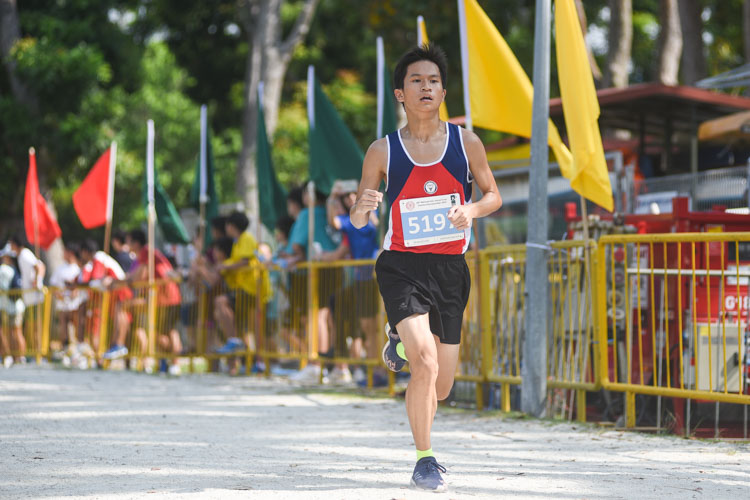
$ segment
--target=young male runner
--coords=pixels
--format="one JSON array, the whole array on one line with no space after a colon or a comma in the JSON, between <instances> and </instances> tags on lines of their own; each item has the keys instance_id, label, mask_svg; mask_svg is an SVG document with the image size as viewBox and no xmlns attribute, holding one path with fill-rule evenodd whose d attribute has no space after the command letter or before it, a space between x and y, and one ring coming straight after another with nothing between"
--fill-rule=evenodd
<instances>
[{"instance_id":1,"label":"young male runner","mask_svg":"<svg viewBox=\"0 0 750 500\"><path fill-rule=\"evenodd\" d=\"M390 210L389 226L376 267L376 275L390 326L386 325L388 341L382 355L386 364L393 371L400 370L408 357L411 376L406 395L406 408L417 451L417 461L411 481L412 487L443 492L447 488L440 473L446 471L436 460L431 448L430 433L438 401L447 398L452 387L458 359L462 317L469 295L471 277L463 256L469 244L472 219L485 216L497 210L502 203L480 139L473 133L439 119L439 106L444 101L447 63L444 52L434 44L414 48L402 56L394 71L394 95L406 110L407 126L372 143L365 157L357 201L351 210L351 221L357 228L366 225L369 215L382 201L382 193L376 191L384 178ZM472 181L484 193L480 201L471 204Z\"/></svg>"}]
</instances>

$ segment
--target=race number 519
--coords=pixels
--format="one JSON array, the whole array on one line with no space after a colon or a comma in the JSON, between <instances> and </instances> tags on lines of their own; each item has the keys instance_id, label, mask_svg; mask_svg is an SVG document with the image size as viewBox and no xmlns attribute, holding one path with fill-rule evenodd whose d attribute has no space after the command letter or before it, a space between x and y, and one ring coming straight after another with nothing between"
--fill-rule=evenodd
<instances>
[{"instance_id":1,"label":"race number 519","mask_svg":"<svg viewBox=\"0 0 750 500\"><path fill-rule=\"evenodd\" d=\"M411 216L407 218L408 230L409 234L420 234L431 233L437 231L441 231L445 229L447 224L448 229L453 229L454 227L448 220L446 215L442 213L434 213L420 216Z\"/></svg>"}]
</instances>

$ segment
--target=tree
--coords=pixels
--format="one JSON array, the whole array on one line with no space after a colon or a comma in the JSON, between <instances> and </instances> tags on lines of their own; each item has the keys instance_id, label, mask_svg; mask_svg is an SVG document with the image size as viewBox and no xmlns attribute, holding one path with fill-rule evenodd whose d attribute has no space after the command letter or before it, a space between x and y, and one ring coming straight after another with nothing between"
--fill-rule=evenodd
<instances>
[{"instance_id":1,"label":"tree","mask_svg":"<svg viewBox=\"0 0 750 500\"><path fill-rule=\"evenodd\" d=\"M667 85L677 85L680 59L682 52L682 32L680 24L680 18L678 0L663 0L660 4L660 29L658 43L658 63L657 78L658 82Z\"/></svg>"},{"instance_id":2,"label":"tree","mask_svg":"<svg viewBox=\"0 0 750 500\"><path fill-rule=\"evenodd\" d=\"M701 17L702 6L698 0L682 0L680 3L679 14L682 37L682 54L681 63L682 82L687 85L691 85L703 78L707 76L707 71L706 58L704 50L703 35L703 23Z\"/></svg>"},{"instance_id":3,"label":"tree","mask_svg":"<svg viewBox=\"0 0 750 500\"><path fill-rule=\"evenodd\" d=\"M319 0L305 0L290 32L286 37L282 39L282 20L281 16L282 0L241 0L239 4L239 15L245 30L250 47L245 64L245 80L244 107L242 119L242 146L239 157L237 171L237 190L249 213L258 213L257 180L255 160L258 106L257 98L259 82L264 81L263 107L265 114L268 134L273 135L276 127L283 80L293 52L308 32L314 12Z\"/></svg>"},{"instance_id":4,"label":"tree","mask_svg":"<svg viewBox=\"0 0 750 500\"><path fill-rule=\"evenodd\" d=\"M609 7L611 19L608 39L609 43L604 79L604 87L626 87L628 83L629 66L631 57L633 30L632 17L632 0L609 0Z\"/></svg>"}]
</instances>

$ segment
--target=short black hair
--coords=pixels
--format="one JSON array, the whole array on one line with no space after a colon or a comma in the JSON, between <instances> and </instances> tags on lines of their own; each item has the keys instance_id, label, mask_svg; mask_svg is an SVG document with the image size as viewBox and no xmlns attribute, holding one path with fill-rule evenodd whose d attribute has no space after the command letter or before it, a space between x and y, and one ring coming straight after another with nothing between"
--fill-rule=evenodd
<instances>
[{"instance_id":1,"label":"short black hair","mask_svg":"<svg viewBox=\"0 0 750 500\"><path fill-rule=\"evenodd\" d=\"M223 216L217 216L213 218L212 218L210 223L212 228L218 230L223 234L225 233L225 227L227 219L227 217Z\"/></svg>"},{"instance_id":2,"label":"short black hair","mask_svg":"<svg viewBox=\"0 0 750 500\"><path fill-rule=\"evenodd\" d=\"M27 240L25 234L21 229L19 231L12 233L8 240L8 242L12 243L20 247L24 247L27 246Z\"/></svg>"},{"instance_id":3,"label":"short black hair","mask_svg":"<svg viewBox=\"0 0 750 500\"><path fill-rule=\"evenodd\" d=\"M92 254L92 255L96 253L99 249L98 243L90 238L86 238L82 243L80 247L79 256L81 251L86 251Z\"/></svg>"},{"instance_id":4,"label":"short black hair","mask_svg":"<svg viewBox=\"0 0 750 500\"><path fill-rule=\"evenodd\" d=\"M239 231L241 233L245 231L249 225L249 220L247 216L243 213L239 211L234 211L227 217L226 224L230 224L236 227Z\"/></svg>"},{"instance_id":5,"label":"short black hair","mask_svg":"<svg viewBox=\"0 0 750 500\"><path fill-rule=\"evenodd\" d=\"M128 234L129 238L134 241L140 244L140 246L146 246L147 239L146 235L144 231L140 229L132 229Z\"/></svg>"},{"instance_id":6,"label":"short black hair","mask_svg":"<svg viewBox=\"0 0 750 500\"><path fill-rule=\"evenodd\" d=\"M408 66L416 62L425 60L435 63L438 67L443 88L445 89L447 85L447 58L445 52L438 45L430 43L414 47L402 55L395 67L394 74L394 89L403 89L407 72Z\"/></svg>"},{"instance_id":7,"label":"short black hair","mask_svg":"<svg viewBox=\"0 0 750 500\"><path fill-rule=\"evenodd\" d=\"M226 236L222 236L224 237L217 238L213 243L214 248L218 249L228 257L231 255L232 246L234 242L233 242L232 238Z\"/></svg>"},{"instance_id":8,"label":"short black hair","mask_svg":"<svg viewBox=\"0 0 750 500\"><path fill-rule=\"evenodd\" d=\"M296 186L289 191L287 195L287 201L291 201L298 204L300 207L304 207L303 200L303 186Z\"/></svg>"},{"instance_id":9,"label":"short black hair","mask_svg":"<svg viewBox=\"0 0 750 500\"><path fill-rule=\"evenodd\" d=\"M288 238L292 227L295 222L293 218L287 215L282 216L276 221L275 228L283 233L287 239Z\"/></svg>"},{"instance_id":10,"label":"short black hair","mask_svg":"<svg viewBox=\"0 0 750 500\"><path fill-rule=\"evenodd\" d=\"M66 241L64 244L64 249L76 255L77 257L80 251L81 245L78 241L74 241L70 240L72 241Z\"/></svg>"},{"instance_id":11,"label":"short black hair","mask_svg":"<svg viewBox=\"0 0 750 500\"><path fill-rule=\"evenodd\" d=\"M116 230L112 235L111 240L116 240L124 244L126 240L127 235L125 231L121 230Z\"/></svg>"}]
</instances>

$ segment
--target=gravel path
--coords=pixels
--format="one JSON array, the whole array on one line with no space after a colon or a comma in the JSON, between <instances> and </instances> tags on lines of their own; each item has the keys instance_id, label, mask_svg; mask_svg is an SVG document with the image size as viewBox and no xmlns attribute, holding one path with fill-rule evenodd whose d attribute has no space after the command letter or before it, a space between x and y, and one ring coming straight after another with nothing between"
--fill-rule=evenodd
<instances>
[{"instance_id":1,"label":"gravel path","mask_svg":"<svg viewBox=\"0 0 750 500\"><path fill-rule=\"evenodd\" d=\"M0 498L210 498L415 499L424 498L469 499L515 497L538 498L750 498L750 447L747 443L709 442L615 431L592 426L510 418L440 408L432 435L439 461L448 467L449 493L435 495L407 489L415 455L402 401L323 392L305 392L285 381L206 375L185 376L175 379L124 372L82 372L27 365L0 372Z\"/></svg>"}]
</instances>

